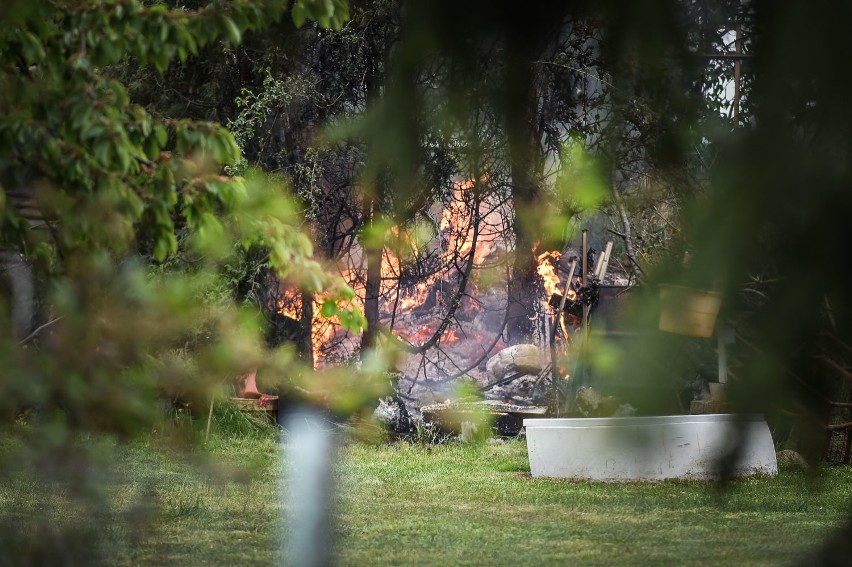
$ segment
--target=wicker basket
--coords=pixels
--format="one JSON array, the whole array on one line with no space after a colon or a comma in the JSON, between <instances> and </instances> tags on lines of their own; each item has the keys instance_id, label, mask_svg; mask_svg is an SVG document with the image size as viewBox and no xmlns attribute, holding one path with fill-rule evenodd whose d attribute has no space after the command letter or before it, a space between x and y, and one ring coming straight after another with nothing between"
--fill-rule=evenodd
<instances>
[{"instance_id":1,"label":"wicker basket","mask_svg":"<svg viewBox=\"0 0 852 567\"><path fill-rule=\"evenodd\" d=\"M264 396L260 398L231 398L232 404L239 410L259 418L268 420L275 423L278 406L278 396Z\"/></svg>"}]
</instances>

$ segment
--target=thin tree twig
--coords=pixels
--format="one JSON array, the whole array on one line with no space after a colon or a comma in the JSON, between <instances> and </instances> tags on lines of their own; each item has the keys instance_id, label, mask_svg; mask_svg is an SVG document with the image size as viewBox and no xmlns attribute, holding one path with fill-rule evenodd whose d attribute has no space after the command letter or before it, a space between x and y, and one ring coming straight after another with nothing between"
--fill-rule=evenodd
<instances>
[{"instance_id":1,"label":"thin tree twig","mask_svg":"<svg viewBox=\"0 0 852 567\"><path fill-rule=\"evenodd\" d=\"M63 319L65 315L63 315L45 323L36 328L32 333L23 339L18 343L18 346L22 346L28 343L34 339L41 331L50 326Z\"/></svg>"}]
</instances>

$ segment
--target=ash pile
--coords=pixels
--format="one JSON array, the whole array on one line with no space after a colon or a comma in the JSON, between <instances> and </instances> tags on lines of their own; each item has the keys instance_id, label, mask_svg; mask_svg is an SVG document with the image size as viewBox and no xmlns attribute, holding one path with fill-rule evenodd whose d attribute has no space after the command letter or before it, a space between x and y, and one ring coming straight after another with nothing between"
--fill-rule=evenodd
<instances>
[{"instance_id":1,"label":"ash pile","mask_svg":"<svg viewBox=\"0 0 852 567\"><path fill-rule=\"evenodd\" d=\"M523 432L523 419L529 417L542 417L549 411L545 403L543 375L546 365L539 347L531 344L521 344L505 348L489 359L486 365L487 382L484 386L477 383L473 386L479 399L467 400L461 399L420 407L424 423L433 425L446 431L459 434L463 440L491 435L516 436Z\"/></svg>"},{"instance_id":2,"label":"ash pile","mask_svg":"<svg viewBox=\"0 0 852 567\"><path fill-rule=\"evenodd\" d=\"M493 436L518 436L522 431L524 417L543 417L548 411L545 396L545 380L541 379L548 367L539 347L530 343L506 347L487 361L485 379L462 378L444 386L440 399L434 398L426 404L419 404L413 408L406 404L406 397L396 390L394 395L382 399L374 415L389 428L396 438L410 438L424 435L433 440L443 440L459 437L464 440Z\"/></svg>"}]
</instances>

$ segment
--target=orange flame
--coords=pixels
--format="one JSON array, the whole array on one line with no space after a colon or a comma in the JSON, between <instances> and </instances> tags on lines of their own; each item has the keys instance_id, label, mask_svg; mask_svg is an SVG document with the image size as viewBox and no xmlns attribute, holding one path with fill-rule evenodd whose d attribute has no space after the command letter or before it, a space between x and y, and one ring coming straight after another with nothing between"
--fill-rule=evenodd
<instances>
[{"instance_id":1,"label":"orange flame","mask_svg":"<svg viewBox=\"0 0 852 567\"><path fill-rule=\"evenodd\" d=\"M295 320L299 320L301 316L302 304L302 297L300 293L293 289L289 289L283 292L278 299L278 313ZM281 286L279 283L279 290Z\"/></svg>"},{"instance_id":2,"label":"orange flame","mask_svg":"<svg viewBox=\"0 0 852 567\"><path fill-rule=\"evenodd\" d=\"M557 251L545 251L537 256L537 272L542 279L546 294L546 303L553 294L561 293L559 277L556 273L555 266L562 254Z\"/></svg>"},{"instance_id":3,"label":"orange flame","mask_svg":"<svg viewBox=\"0 0 852 567\"><path fill-rule=\"evenodd\" d=\"M440 203L436 202L428 213L423 226L431 226L434 233L431 239L423 237L417 226L396 226L389 229L382 256L380 298L380 317L384 325L394 324L393 332L412 344L422 344L434 334L440 321L440 316L426 319L427 315L441 315L431 311L444 309L457 289L459 276L472 258L475 269L490 262L496 264L496 253L507 248L503 238L508 217L504 202L496 197L477 201L472 192L478 188L473 180L453 183L451 194ZM314 307L313 334L315 364L321 364L328 351L348 342L346 348L351 355L359 340L339 328L339 322L326 320L319 312L323 297L317 296ZM339 271L344 281L357 292L353 303L363 310L366 256L357 241L346 258L340 258ZM451 326L441 339L441 344L448 345L475 340ZM479 311L479 304L465 296L459 308L472 317ZM478 270L473 270L467 284L467 294L473 294L477 285ZM479 230L474 244L474 223L479 219ZM432 271L431 265L452 267Z\"/></svg>"}]
</instances>

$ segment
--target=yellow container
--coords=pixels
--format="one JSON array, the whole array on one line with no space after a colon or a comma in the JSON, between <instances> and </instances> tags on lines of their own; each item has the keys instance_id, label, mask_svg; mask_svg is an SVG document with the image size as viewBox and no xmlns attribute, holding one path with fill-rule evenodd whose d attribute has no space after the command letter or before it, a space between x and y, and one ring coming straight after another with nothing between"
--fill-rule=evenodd
<instances>
[{"instance_id":1,"label":"yellow container","mask_svg":"<svg viewBox=\"0 0 852 567\"><path fill-rule=\"evenodd\" d=\"M721 304L722 294L717 292L701 290L681 286L667 285L660 285L660 306L659 329L668 332L695 337L707 338L712 336Z\"/></svg>"}]
</instances>

